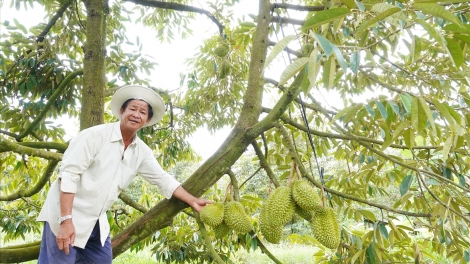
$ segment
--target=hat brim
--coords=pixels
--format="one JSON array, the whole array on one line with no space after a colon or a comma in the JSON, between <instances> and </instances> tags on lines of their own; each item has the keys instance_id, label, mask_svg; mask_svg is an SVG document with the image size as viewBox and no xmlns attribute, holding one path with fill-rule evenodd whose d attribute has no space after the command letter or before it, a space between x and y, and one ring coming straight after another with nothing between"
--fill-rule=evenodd
<instances>
[{"instance_id":1,"label":"hat brim","mask_svg":"<svg viewBox=\"0 0 470 264\"><path fill-rule=\"evenodd\" d=\"M121 116L120 110L124 102L130 99L139 99L143 100L149 104L152 108L153 112L153 116L151 119L144 127L155 125L157 123L162 119L165 111L165 106L163 100L155 91L150 88L142 86L136 85L128 85L122 87L116 91L111 100L111 109L114 115L120 120Z\"/></svg>"}]
</instances>

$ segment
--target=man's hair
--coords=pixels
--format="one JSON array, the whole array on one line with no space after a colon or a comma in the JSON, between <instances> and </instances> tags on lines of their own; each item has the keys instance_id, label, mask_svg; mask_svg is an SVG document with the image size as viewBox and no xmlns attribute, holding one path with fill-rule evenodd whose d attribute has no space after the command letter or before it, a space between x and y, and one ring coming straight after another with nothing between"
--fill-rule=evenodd
<instances>
[{"instance_id":1,"label":"man's hair","mask_svg":"<svg viewBox=\"0 0 470 264\"><path fill-rule=\"evenodd\" d=\"M137 99L131 98L127 100L126 100L121 107L121 108L123 111L126 110L127 107L129 103L133 100L139 100L145 102L145 101L141 99ZM146 101L148 108L148 120L150 120L153 116L153 111L152 106L148 103Z\"/></svg>"}]
</instances>

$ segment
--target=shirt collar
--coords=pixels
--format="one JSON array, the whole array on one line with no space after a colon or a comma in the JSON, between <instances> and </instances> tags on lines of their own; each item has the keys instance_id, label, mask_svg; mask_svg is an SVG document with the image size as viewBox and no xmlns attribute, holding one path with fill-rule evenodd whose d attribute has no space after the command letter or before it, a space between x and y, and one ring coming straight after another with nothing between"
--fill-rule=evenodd
<instances>
[{"instance_id":1,"label":"shirt collar","mask_svg":"<svg viewBox=\"0 0 470 264\"><path fill-rule=\"evenodd\" d=\"M120 121L113 123L113 129L111 138L111 142L119 141L122 140L122 136L120 126ZM134 136L133 141L132 139L131 145L135 144L136 142L137 136Z\"/></svg>"}]
</instances>

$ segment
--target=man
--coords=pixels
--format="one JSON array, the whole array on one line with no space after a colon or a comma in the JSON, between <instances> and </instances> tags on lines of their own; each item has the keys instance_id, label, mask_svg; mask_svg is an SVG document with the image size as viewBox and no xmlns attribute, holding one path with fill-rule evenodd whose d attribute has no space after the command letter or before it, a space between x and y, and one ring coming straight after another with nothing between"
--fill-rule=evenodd
<instances>
[{"instance_id":1,"label":"man","mask_svg":"<svg viewBox=\"0 0 470 264\"><path fill-rule=\"evenodd\" d=\"M109 233L110 229L106 212L118 197L119 193L128 186L137 173L149 182L158 186L164 196L168 199L173 196L187 203L198 212L207 204L212 202L195 197L184 190L174 178L163 170L154 157L151 149L135 135L142 127L154 125L164 116L164 103L160 96L151 89L146 87L131 85L123 87L116 92L111 101L112 112L119 118L120 122L95 126L82 131L72 140L63 156L58 178L51 186L43 207L37 219L45 223L38 264L67 263L93 263L102 264L112 262L112 251Z\"/></svg>"}]
</instances>

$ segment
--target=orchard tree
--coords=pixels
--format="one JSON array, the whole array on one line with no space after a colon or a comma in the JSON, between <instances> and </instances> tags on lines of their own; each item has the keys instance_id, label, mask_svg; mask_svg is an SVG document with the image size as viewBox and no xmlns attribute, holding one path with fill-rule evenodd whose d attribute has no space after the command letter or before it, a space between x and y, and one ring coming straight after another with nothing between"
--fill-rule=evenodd
<instances>
[{"instance_id":1,"label":"orchard tree","mask_svg":"<svg viewBox=\"0 0 470 264\"><path fill-rule=\"evenodd\" d=\"M469 58L467 54L470 45L469 2L456 0L376 1L291 1L279 3L260 0L243 20L233 21L232 14L239 1L210 1L205 9L191 1L128 0L126 5L119 1L94 0L32 1L14 0L11 6L34 16L38 4L47 11L48 23L26 28L20 20L3 21L6 30L1 33L0 72L0 165L2 173L0 196L0 223L5 242L23 237L26 232L41 232L42 225L35 220L67 145L64 128L51 122L60 116L79 117L81 129L114 120L106 104L118 86L129 83L146 85L150 82L138 74L141 69L150 73L159 59L150 59L139 52L123 51L122 44L128 42L124 20L142 24L155 30L162 40L173 41L174 33L188 34L199 25L190 23L197 16L205 16L213 22L215 35L200 44L200 52L189 59L192 70L185 75L183 89L173 92L159 88L168 107L163 121L157 126L142 130L139 136L156 151L159 162L166 168L198 159L185 139L201 126L215 132L225 126L233 127L225 142L184 181L183 187L194 195L222 201L228 198L242 201L254 224L248 234L232 234L216 241L212 233L186 205L175 199L161 199L154 190L137 179L108 214L112 227L113 254L117 256L129 249L152 245L158 259L168 262L225 262L240 246L252 251L259 248L277 263L282 263L267 248L258 224L259 209L273 188L289 184L291 171L297 171L323 194L327 205L337 212L341 229L341 244L334 250L326 249L309 233L286 233L283 240L319 246L315 259L332 263L378 263L434 261L440 256L459 263L470 262L469 223L470 200L469 175ZM19 262L38 258L39 242L0 248L0 262ZM255 152L259 170L247 176L236 162ZM281 66L284 70L278 76L269 78L269 73ZM221 181L231 184L228 193ZM279 62L282 55L287 64Z\"/></svg>"}]
</instances>

